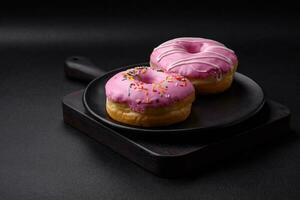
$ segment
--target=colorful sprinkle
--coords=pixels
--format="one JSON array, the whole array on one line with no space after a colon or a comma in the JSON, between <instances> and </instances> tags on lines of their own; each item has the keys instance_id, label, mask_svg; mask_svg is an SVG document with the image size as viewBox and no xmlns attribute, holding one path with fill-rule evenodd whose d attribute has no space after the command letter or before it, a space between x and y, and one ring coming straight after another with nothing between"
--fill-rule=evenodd
<instances>
[{"instance_id":1,"label":"colorful sprinkle","mask_svg":"<svg viewBox=\"0 0 300 200\"><path fill-rule=\"evenodd\" d=\"M145 102L146 103L150 103L150 101L149 97L146 97Z\"/></svg>"},{"instance_id":2,"label":"colorful sprinkle","mask_svg":"<svg viewBox=\"0 0 300 200\"><path fill-rule=\"evenodd\" d=\"M136 103L139 104L142 102L141 99L136 99Z\"/></svg>"}]
</instances>

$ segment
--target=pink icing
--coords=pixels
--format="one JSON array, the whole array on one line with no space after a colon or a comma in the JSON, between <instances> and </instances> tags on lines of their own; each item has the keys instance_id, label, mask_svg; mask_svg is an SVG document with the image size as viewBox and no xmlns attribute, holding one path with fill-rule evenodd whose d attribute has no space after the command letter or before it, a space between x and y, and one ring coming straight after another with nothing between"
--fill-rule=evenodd
<instances>
[{"instance_id":1,"label":"pink icing","mask_svg":"<svg viewBox=\"0 0 300 200\"><path fill-rule=\"evenodd\" d=\"M128 104L131 109L137 112L142 112L146 109L144 108L153 107L153 108L167 106L171 104L181 100L190 95L194 93L194 88L190 81L182 76L172 73L167 73L162 70L149 68L150 67L138 67L123 71L118 73L108 80L105 86L106 94L107 98L115 102Z\"/></svg>"},{"instance_id":2,"label":"pink icing","mask_svg":"<svg viewBox=\"0 0 300 200\"><path fill-rule=\"evenodd\" d=\"M205 78L209 76L215 76L219 78L223 76L221 75L231 70L236 66L238 62L237 57L234 52L226 47L222 44L216 41L208 39L200 38L184 37L186 38L178 38L167 41L154 49L151 55L150 60L151 65L160 68L165 69L166 71L178 73L186 77L191 78Z\"/></svg>"}]
</instances>

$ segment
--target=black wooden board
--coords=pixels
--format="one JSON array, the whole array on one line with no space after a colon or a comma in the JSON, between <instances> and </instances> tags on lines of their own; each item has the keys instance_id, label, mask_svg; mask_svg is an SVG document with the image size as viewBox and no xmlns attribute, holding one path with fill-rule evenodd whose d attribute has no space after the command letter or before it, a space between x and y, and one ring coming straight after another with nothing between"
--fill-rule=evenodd
<instances>
[{"instance_id":1,"label":"black wooden board","mask_svg":"<svg viewBox=\"0 0 300 200\"><path fill-rule=\"evenodd\" d=\"M219 134L212 134L214 137L201 137L202 133L197 137L176 137L170 136L169 138L161 137L147 137L143 136L139 137L125 132L127 131L109 127L93 118L84 108L82 101L82 96L83 90L69 94L64 97L62 102L64 122L68 124L100 142L130 160L149 171L161 177L175 177L182 176L203 170L217 162L226 158L231 157L246 149L252 148L259 144L262 144L284 135L289 132L289 124L290 112L288 108L271 100L267 100L262 110L253 117L243 123L225 130L224 129L216 130Z\"/></svg>"}]
</instances>

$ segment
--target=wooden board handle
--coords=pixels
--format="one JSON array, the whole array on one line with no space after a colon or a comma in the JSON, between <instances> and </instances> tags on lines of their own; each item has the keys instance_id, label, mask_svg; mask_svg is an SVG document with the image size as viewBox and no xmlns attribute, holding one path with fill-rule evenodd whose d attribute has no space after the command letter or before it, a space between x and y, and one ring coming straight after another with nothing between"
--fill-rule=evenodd
<instances>
[{"instance_id":1,"label":"wooden board handle","mask_svg":"<svg viewBox=\"0 0 300 200\"><path fill-rule=\"evenodd\" d=\"M64 69L66 76L70 78L86 82L90 82L92 80L100 76L105 74L105 72L103 71L98 67L94 64L92 62L90 59L82 56L70 56L72 57L68 57L65 62Z\"/></svg>"}]
</instances>

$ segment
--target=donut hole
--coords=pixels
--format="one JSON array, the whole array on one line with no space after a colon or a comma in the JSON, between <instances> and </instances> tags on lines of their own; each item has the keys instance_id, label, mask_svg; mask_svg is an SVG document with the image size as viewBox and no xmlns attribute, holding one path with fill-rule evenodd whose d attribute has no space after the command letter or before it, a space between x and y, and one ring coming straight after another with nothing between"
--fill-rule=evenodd
<instances>
[{"instance_id":1,"label":"donut hole","mask_svg":"<svg viewBox=\"0 0 300 200\"><path fill-rule=\"evenodd\" d=\"M155 77L156 76L151 76L147 75L149 76L141 76L141 80L140 81L146 84L152 84L158 81L157 80Z\"/></svg>"},{"instance_id":2,"label":"donut hole","mask_svg":"<svg viewBox=\"0 0 300 200\"><path fill-rule=\"evenodd\" d=\"M139 79L139 81L143 82L145 84L151 84L161 82L164 78L164 74L163 76L162 72L159 72L155 70L149 70L145 73L140 74Z\"/></svg>"},{"instance_id":3,"label":"donut hole","mask_svg":"<svg viewBox=\"0 0 300 200\"><path fill-rule=\"evenodd\" d=\"M199 53L201 49L202 45L203 44L197 43L193 43L187 42L189 43L183 43L182 45L185 50L189 53L193 54L195 53Z\"/></svg>"}]
</instances>

